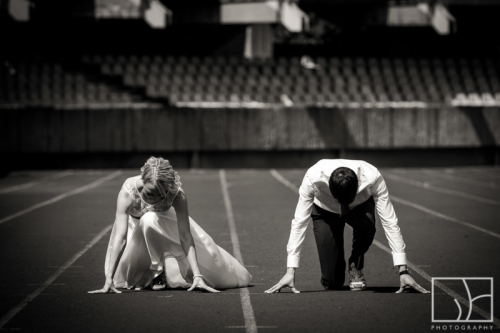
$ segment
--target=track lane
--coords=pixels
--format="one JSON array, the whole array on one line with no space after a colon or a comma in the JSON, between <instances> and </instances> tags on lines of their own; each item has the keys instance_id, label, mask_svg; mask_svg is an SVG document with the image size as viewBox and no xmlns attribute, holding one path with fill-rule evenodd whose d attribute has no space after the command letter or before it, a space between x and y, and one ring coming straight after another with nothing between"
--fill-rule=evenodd
<instances>
[{"instance_id":1,"label":"track lane","mask_svg":"<svg viewBox=\"0 0 500 333\"><path fill-rule=\"evenodd\" d=\"M479 187L481 187L500 190L500 187L491 181L484 181L477 179L460 177L447 173L443 171L430 169L422 169L422 173L433 176L438 178L450 180L456 182L463 183Z\"/></svg>"},{"instance_id":2,"label":"track lane","mask_svg":"<svg viewBox=\"0 0 500 333\"><path fill-rule=\"evenodd\" d=\"M49 180L31 187L2 195L0 195L0 220L27 208L45 201L52 199L57 196L87 185L99 178L104 177L112 173L114 170L101 171L103 172L93 173L79 172L62 178Z\"/></svg>"},{"instance_id":3,"label":"track lane","mask_svg":"<svg viewBox=\"0 0 500 333\"><path fill-rule=\"evenodd\" d=\"M500 243L494 237L462 226L449 223L444 223L432 215L422 213L410 207L393 202L407 247L408 259L421 266L423 270L433 276L482 276L500 278L500 269L490 264L494 261L493 253L500 251ZM401 184L388 185L390 195L397 193L401 196L406 193L406 200L415 200L421 195L417 193L412 194ZM296 186L300 186L302 175L296 174L279 171ZM387 246L387 242L379 226L375 239ZM463 206L454 205L458 213L463 211ZM494 304L496 310L500 304L496 296ZM436 193L429 199L438 200ZM481 213L481 218L489 213ZM421 284L429 290L429 285ZM369 252L373 250L373 245Z\"/></svg>"},{"instance_id":4,"label":"track lane","mask_svg":"<svg viewBox=\"0 0 500 333\"><path fill-rule=\"evenodd\" d=\"M431 276L444 277L494 277L497 281L500 277L500 267L490 264L496 260L493 253L500 253L500 243L497 238L485 233L423 213L411 207L406 206L393 201L398 216L407 247L417 247L421 250L414 253L410 260L426 263L429 267L424 268ZM390 194L418 204L459 219L497 232L499 229L497 223L498 219L496 210L488 208L481 204L452 199L443 195L431 195L422 191L412 190L400 184L387 181ZM499 297L494 297L494 308L499 309L500 303ZM462 184L464 188L470 185ZM498 310L494 316L498 317Z\"/></svg>"},{"instance_id":5,"label":"track lane","mask_svg":"<svg viewBox=\"0 0 500 333\"><path fill-rule=\"evenodd\" d=\"M45 293L34 300L8 323L7 327L25 330L35 329L40 331L73 332L106 331L155 331L166 330L174 332L192 332L225 331L227 326L238 326L245 325L238 296L234 294L234 290L213 294L181 290L151 291L129 291L119 295L92 295L85 292L101 287L104 281L103 267L107 244L109 240L108 235L74 263L75 267L67 270L54 281L55 285L47 287ZM179 170L182 186L188 197L190 214L213 238L216 243L231 252L231 246L217 171L198 173ZM113 220L116 201L116 195L124 179L112 186L113 191L103 191L94 196L96 201L85 205L96 226L101 227ZM98 217L97 211L105 211L109 218ZM126 174L132 176L136 172Z\"/></svg>"},{"instance_id":6,"label":"track lane","mask_svg":"<svg viewBox=\"0 0 500 333\"><path fill-rule=\"evenodd\" d=\"M0 182L0 195L2 195L13 192L26 189L35 186L46 183L46 182L57 179L72 175L73 171L68 170L60 172L52 173L41 178L39 177L34 179L27 182L25 181L15 185L6 186Z\"/></svg>"},{"instance_id":7,"label":"track lane","mask_svg":"<svg viewBox=\"0 0 500 333\"><path fill-rule=\"evenodd\" d=\"M52 177L54 174L68 171L70 170L27 170L23 171L17 171L11 172L3 177L0 177L0 190L6 189L10 187L19 186L23 184L40 181L48 177Z\"/></svg>"},{"instance_id":8,"label":"track lane","mask_svg":"<svg viewBox=\"0 0 500 333\"><path fill-rule=\"evenodd\" d=\"M301 267L297 273L297 288L303 292L299 296L287 293L268 295L262 292L276 283L286 270L286 251L290 225L298 196L274 180L267 170L227 171L230 191L242 254L255 282L249 290L259 330L277 332L330 332L334 330L357 332L361 330L400 331L418 332L430 330L430 299L428 295L412 294L394 295L398 281L390 256L375 246L371 247L366 256L365 274L370 288L364 293L355 293L348 291L324 292L319 282L319 266L312 231L309 227L302 255ZM85 291L100 287L103 282L103 264L108 238L98 243L69 268L50 286L5 326L13 329L68 332L167 330L174 332L240 331L244 324L238 290L224 291L217 295L176 291L127 293L122 295L88 295ZM12 244L23 260L13 261L9 264L16 277L9 280L6 289L17 288L23 293L38 288L24 284L39 283L57 267L46 273L40 264L48 259L51 265L60 265L95 236L101 226L112 221L117 192L121 183L117 181L95 190L91 196L77 195L81 200L69 200L66 205L37 216L37 221L24 221L18 225L29 225L33 230L11 233ZM407 245L409 259L433 276L451 273L461 276L478 275L491 276L493 255L499 250L491 238L478 232L437 220L412 208L394 203ZM231 243L222 200L218 172L213 170L191 172L180 170L181 180L188 195L191 216L223 247L231 253ZM403 186L391 184L388 190L408 194L403 198L414 201L421 200L422 193L410 191ZM299 185L306 170L279 171L295 184ZM351 228L346 228L345 237L346 257L350 252ZM387 245L381 226L377 226L376 240ZM46 225L56 221L65 227L54 233ZM455 213L462 214L466 207L455 204ZM429 290L430 284L417 276L416 280ZM491 212L475 209L478 215L488 217ZM0 293L1 304L5 301L3 289ZM0 228L0 250L4 240ZM494 272L497 282L500 275ZM26 270L27 263L33 266ZM131 171L127 176L136 175Z\"/></svg>"},{"instance_id":9,"label":"track lane","mask_svg":"<svg viewBox=\"0 0 500 333\"><path fill-rule=\"evenodd\" d=\"M264 294L264 291L279 281L286 269L286 247L290 230L290 224L298 198L296 194L278 182L266 170L254 173L250 185L246 185L241 191L232 190L233 206L238 222L251 238L252 247L242 247L243 254L247 261L257 265L254 271L259 278L256 291L263 294L251 294L258 325L275 326L274 332L329 332L333 330L354 331L367 330L376 326L379 331L399 331L401 326L394 326L394 317L403 316L411 331L418 331L427 326L427 320L430 316L430 309L427 305L431 296L420 294L393 294L398 288L398 278L390 257L381 250L372 246L366 258L368 264L365 270L370 288L367 292L357 293L348 290L338 291L324 291L320 283L320 270L311 222L301 254L301 265L296 274L296 286L302 293L294 294L286 290L279 294ZM346 227L345 238L346 258L350 252L351 233ZM228 179L237 183L243 181L241 176L236 170L228 174ZM414 319L407 318L406 313L409 308L413 308ZM426 281L417 277L418 282L427 288ZM303 174L296 173L302 179ZM361 313L364 320L359 320Z\"/></svg>"},{"instance_id":10,"label":"track lane","mask_svg":"<svg viewBox=\"0 0 500 333\"><path fill-rule=\"evenodd\" d=\"M467 191L458 190L450 189L454 185L446 187L437 186L428 181L418 181L414 180L409 177L402 175L398 175L386 171L384 174L384 178L393 181L421 188L425 190L456 197L467 200L495 206L500 207L500 201L494 199L489 196L481 196L472 194Z\"/></svg>"},{"instance_id":11,"label":"track lane","mask_svg":"<svg viewBox=\"0 0 500 333\"><path fill-rule=\"evenodd\" d=\"M423 188L410 185L384 177L391 195L414 203L454 218L471 223L483 228L499 234L500 232L500 226L497 222L500 214L500 206L497 206L447 194L427 190ZM461 184L463 192L471 185ZM382 175L384 176L384 171L382 170Z\"/></svg>"},{"instance_id":12,"label":"track lane","mask_svg":"<svg viewBox=\"0 0 500 333\"><path fill-rule=\"evenodd\" d=\"M469 195L488 200L500 202L500 186L495 185L495 183L478 179L475 176L466 178L446 173L442 171L427 169L417 170L401 172L389 172L384 170L385 175L393 175L424 184L431 187L430 190L434 187L441 189L453 191L466 195Z\"/></svg>"},{"instance_id":13,"label":"track lane","mask_svg":"<svg viewBox=\"0 0 500 333\"><path fill-rule=\"evenodd\" d=\"M445 168L444 171L450 174L465 178L471 178L480 180L485 181L490 181L494 183L498 186L500 186L500 168L492 166L490 167L485 166L478 168L477 167L471 168L464 167L452 168Z\"/></svg>"},{"instance_id":14,"label":"track lane","mask_svg":"<svg viewBox=\"0 0 500 333\"><path fill-rule=\"evenodd\" d=\"M102 201L97 197L101 194L116 196L116 190L122 182L118 177L102 184L98 187L53 203L21 216L0 225L0 258L4 267L8 267L8 273L0 275L0 316L2 316L34 291L74 254L76 253L107 225L113 221L114 212L96 209ZM107 224L100 224L95 222L104 220ZM68 185L63 183L60 186L66 189Z\"/></svg>"}]
</instances>

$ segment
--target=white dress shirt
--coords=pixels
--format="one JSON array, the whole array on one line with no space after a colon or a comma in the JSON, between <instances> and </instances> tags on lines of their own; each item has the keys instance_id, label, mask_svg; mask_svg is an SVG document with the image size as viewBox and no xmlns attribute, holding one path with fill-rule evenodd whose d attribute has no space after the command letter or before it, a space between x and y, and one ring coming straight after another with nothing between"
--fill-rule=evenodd
<instances>
[{"instance_id":1,"label":"white dress shirt","mask_svg":"<svg viewBox=\"0 0 500 333\"><path fill-rule=\"evenodd\" d=\"M405 244L398 224L398 220L389 197L388 189L382 176L376 167L364 161L358 160L332 159L321 160L309 169L306 173L299 190L299 199L291 226L291 231L287 249L288 254L287 267L299 267L300 254L312 209L313 203L325 210L338 214L341 212L340 204L333 198L328 185L332 172L339 167L346 167L354 171L358 178L358 191L354 201L349 205L351 209L363 203L371 197L374 199L376 208L376 218L382 224L392 252L394 265L406 265Z\"/></svg>"}]
</instances>

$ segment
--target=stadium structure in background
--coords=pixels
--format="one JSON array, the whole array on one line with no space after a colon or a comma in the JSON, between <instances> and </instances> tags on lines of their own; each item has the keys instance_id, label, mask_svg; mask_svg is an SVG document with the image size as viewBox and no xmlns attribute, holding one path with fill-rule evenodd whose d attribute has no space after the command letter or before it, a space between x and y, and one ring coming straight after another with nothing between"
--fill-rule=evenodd
<instances>
[{"instance_id":1,"label":"stadium structure in background","mask_svg":"<svg viewBox=\"0 0 500 333\"><path fill-rule=\"evenodd\" d=\"M27 158L41 157L38 167L102 166L103 157L115 156L111 166L128 166L152 153L167 153L183 167L240 166L280 166L307 165L318 157L374 158L378 165L404 165L498 164L500 132L500 68L498 42L492 34L499 29L500 2L490 0L405 1L357 0L244 1L240 0L85 0L73 1L1 0L0 5L0 25L3 31L12 31L5 38L1 55L0 104L3 122L1 151L18 162L12 168L21 168ZM163 134L155 134L154 127L161 128Z\"/></svg>"}]
</instances>

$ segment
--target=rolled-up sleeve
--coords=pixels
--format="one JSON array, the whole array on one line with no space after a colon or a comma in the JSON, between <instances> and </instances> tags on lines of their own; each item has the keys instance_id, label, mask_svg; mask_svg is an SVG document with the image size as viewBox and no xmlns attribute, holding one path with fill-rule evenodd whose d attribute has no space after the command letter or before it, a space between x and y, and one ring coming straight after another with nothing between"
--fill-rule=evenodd
<instances>
[{"instance_id":1,"label":"rolled-up sleeve","mask_svg":"<svg viewBox=\"0 0 500 333\"><path fill-rule=\"evenodd\" d=\"M287 247L288 256L287 259L287 267L299 268L300 253L307 229L314 199L314 186L306 175L304 178L299 190L299 198L294 217L291 224L291 231L289 241Z\"/></svg>"},{"instance_id":2,"label":"rolled-up sleeve","mask_svg":"<svg viewBox=\"0 0 500 333\"><path fill-rule=\"evenodd\" d=\"M388 190L385 182L380 172L376 181L372 187L372 195L376 205L376 209L378 214L386 236L388 240L392 253L394 265L405 265L406 263L405 244L398 223L398 219L390 199Z\"/></svg>"}]
</instances>

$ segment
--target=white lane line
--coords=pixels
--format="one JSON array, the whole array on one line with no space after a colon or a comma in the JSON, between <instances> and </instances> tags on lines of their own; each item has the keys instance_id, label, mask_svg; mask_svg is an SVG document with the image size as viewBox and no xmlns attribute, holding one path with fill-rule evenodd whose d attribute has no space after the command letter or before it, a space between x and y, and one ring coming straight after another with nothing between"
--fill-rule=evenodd
<instances>
[{"instance_id":1,"label":"white lane line","mask_svg":"<svg viewBox=\"0 0 500 333\"><path fill-rule=\"evenodd\" d=\"M494 232L480 227L471 223L466 222L440 213L422 206L391 195L390 196L391 200L402 204L419 210L435 216L445 220L463 225L468 227L485 233L494 237L500 238L500 234Z\"/></svg>"},{"instance_id":2,"label":"white lane line","mask_svg":"<svg viewBox=\"0 0 500 333\"><path fill-rule=\"evenodd\" d=\"M298 193L299 192L299 188L282 176L280 173L273 169L270 170L271 175L284 185L293 191Z\"/></svg>"},{"instance_id":3,"label":"white lane line","mask_svg":"<svg viewBox=\"0 0 500 333\"><path fill-rule=\"evenodd\" d=\"M474 168L467 170L469 169L460 169L463 171L471 171L474 173L484 175L486 174L494 178L500 178L500 168L498 167L492 167L488 168Z\"/></svg>"},{"instance_id":4,"label":"white lane line","mask_svg":"<svg viewBox=\"0 0 500 333\"><path fill-rule=\"evenodd\" d=\"M221 295L233 295L238 294L238 295L241 293L233 292L226 292L222 293L218 293ZM266 293L260 292L258 293L248 293L251 295L264 295L265 297ZM284 294L283 292L280 294ZM256 284L251 283L254 285Z\"/></svg>"},{"instance_id":5,"label":"white lane line","mask_svg":"<svg viewBox=\"0 0 500 333\"><path fill-rule=\"evenodd\" d=\"M435 281L434 285L442 290L452 297L459 301L467 307L469 307L469 302L461 296L449 288L444 285L440 283ZM271 174L280 182L298 194L298 188L291 183L283 177L275 170L271 170ZM407 265L424 278L432 284L432 277L425 272L417 266L407 260ZM485 318L490 319L491 318L489 313L474 305L473 305L471 309ZM381 249L391 255L391 250L386 246L374 239L372 243ZM500 320L494 317L494 323L500 328Z\"/></svg>"},{"instance_id":6,"label":"white lane line","mask_svg":"<svg viewBox=\"0 0 500 333\"><path fill-rule=\"evenodd\" d=\"M62 266L50 277L37 289L32 293L30 294L16 306L4 315L0 320L0 329L5 325L18 313L45 290L49 286L69 267L85 253L91 248L104 236L112 229L112 224L106 227L96 236L81 250L71 258Z\"/></svg>"},{"instance_id":7,"label":"white lane line","mask_svg":"<svg viewBox=\"0 0 500 333\"><path fill-rule=\"evenodd\" d=\"M68 266L68 268L80 268L84 266L82 266ZM46 266L51 268L58 267L63 267L61 266Z\"/></svg>"},{"instance_id":8,"label":"white lane line","mask_svg":"<svg viewBox=\"0 0 500 333\"><path fill-rule=\"evenodd\" d=\"M490 179L491 182L495 181L500 180L500 174L495 173L495 170L500 170L500 169L489 168L475 169L455 169L449 168L444 170L447 174L452 174L459 175L459 171L466 172L476 174L484 177L485 176Z\"/></svg>"},{"instance_id":9,"label":"white lane line","mask_svg":"<svg viewBox=\"0 0 500 333\"><path fill-rule=\"evenodd\" d=\"M257 328L262 329L273 329L278 327L276 326L257 326ZM243 326L226 326L226 328L233 329L243 329L247 327Z\"/></svg>"},{"instance_id":10,"label":"white lane line","mask_svg":"<svg viewBox=\"0 0 500 333\"><path fill-rule=\"evenodd\" d=\"M56 294L40 294L37 296L54 296L58 294ZM22 296L29 295L31 294L11 294L14 296Z\"/></svg>"},{"instance_id":11,"label":"white lane line","mask_svg":"<svg viewBox=\"0 0 500 333\"><path fill-rule=\"evenodd\" d=\"M434 186L426 182L421 182L409 179L385 172L384 171L383 177L385 178L419 187L424 189L447 194L457 196L468 199L493 205L500 206L500 201L485 198L473 195L458 191L443 188Z\"/></svg>"},{"instance_id":12,"label":"white lane line","mask_svg":"<svg viewBox=\"0 0 500 333\"><path fill-rule=\"evenodd\" d=\"M394 172L401 174L406 174L408 170L409 169L403 168L390 168L392 169L387 169L387 171Z\"/></svg>"},{"instance_id":13,"label":"white lane line","mask_svg":"<svg viewBox=\"0 0 500 333\"><path fill-rule=\"evenodd\" d=\"M4 328L0 329L0 330L9 331L19 331L23 329L20 328Z\"/></svg>"},{"instance_id":14,"label":"white lane line","mask_svg":"<svg viewBox=\"0 0 500 333\"><path fill-rule=\"evenodd\" d=\"M496 184L492 182L488 182L461 177L456 176L449 174L436 171L435 170L423 169L422 172L429 175L449 180L467 184L483 187L490 188L498 188Z\"/></svg>"},{"instance_id":15,"label":"white lane line","mask_svg":"<svg viewBox=\"0 0 500 333\"><path fill-rule=\"evenodd\" d=\"M30 187L44 183L48 181L53 180L67 176L72 174L74 172L68 171L65 171L46 176L37 180L22 184L9 187L8 188L0 189L0 195L20 190L26 189Z\"/></svg>"},{"instance_id":16,"label":"white lane line","mask_svg":"<svg viewBox=\"0 0 500 333\"><path fill-rule=\"evenodd\" d=\"M235 221L226 178L225 170L220 170L219 173L224 202L227 215L227 218L230 231L230 236L232 243L234 256L243 266L244 264L241 253L240 245L236 228ZM240 288L240 295L245 324L246 333L257 333L258 331L253 309L252 307L248 288Z\"/></svg>"},{"instance_id":17,"label":"white lane line","mask_svg":"<svg viewBox=\"0 0 500 333\"><path fill-rule=\"evenodd\" d=\"M114 178L123 173L118 170L89 184L73 190L64 193L53 198L40 203L34 205L2 219L0 219L0 224L4 223L18 217L40 208L56 202L66 198L83 192L96 187L104 183L105 182Z\"/></svg>"},{"instance_id":18,"label":"white lane line","mask_svg":"<svg viewBox=\"0 0 500 333\"><path fill-rule=\"evenodd\" d=\"M63 283L61 284L49 284L52 286L64 286L67 284ZM45 285L45 283L43 284L27 284L28 286L32 286L39 285L37 286L41 285Z\"/></svg>"}]
</instances>

